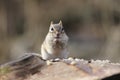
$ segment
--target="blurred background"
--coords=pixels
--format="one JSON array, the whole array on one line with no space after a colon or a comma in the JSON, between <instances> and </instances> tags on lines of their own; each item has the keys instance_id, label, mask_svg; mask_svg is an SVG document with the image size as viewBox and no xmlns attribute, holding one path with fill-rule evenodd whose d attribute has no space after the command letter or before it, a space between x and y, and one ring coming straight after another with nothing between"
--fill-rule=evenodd
<instances>
[{"instance_id":1,"label":"blurred background","mask_svg":"<svg viewBox=\"0 0 120 80\"><path fill-rule=\"evenodd\" d=\"M77 57L89 60L90 59L98 59L105 60L107 59L112 61L113 62L120 62L120 0L0 0L0 64L4 63L6 62L17 58L25 53L33 52L40 53L40 48L43 41L48 31L49 27L51 21L54 21L54 23L58 23L60 19L61 21L62 19L63 23L65 30L70 39L69 42L69 46L70 56Z\"/></svg>"}]
</instances>

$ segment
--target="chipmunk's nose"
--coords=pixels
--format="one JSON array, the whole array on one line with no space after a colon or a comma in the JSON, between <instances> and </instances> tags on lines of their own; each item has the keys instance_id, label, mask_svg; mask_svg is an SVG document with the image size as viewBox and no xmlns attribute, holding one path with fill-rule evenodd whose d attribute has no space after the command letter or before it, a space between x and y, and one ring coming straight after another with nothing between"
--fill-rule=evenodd
<instances>
[{"instance_id":1,"label":"chipmunk's nose","mask_svg":"<svg viewBox=\"0 0 120 80\"><path fill-rule=\"evenodd\" d=\"M58 33L57 31L56 36L59 37L60 35L59 31Z\"/></svg>"}]
</instances>

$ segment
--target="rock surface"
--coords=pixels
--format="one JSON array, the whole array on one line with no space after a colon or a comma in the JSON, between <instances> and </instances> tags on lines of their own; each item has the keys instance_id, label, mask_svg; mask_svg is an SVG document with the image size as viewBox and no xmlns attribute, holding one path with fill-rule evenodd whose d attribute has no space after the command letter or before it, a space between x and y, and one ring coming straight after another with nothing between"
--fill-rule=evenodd
<instances>
[{"instance_id":1,"label":"rock surface","mask_svg":"<svg viewBox=\"0 0 120 80\"><path fill-rule=\"evenodd\" d=\"M81 59L75 58L62 59L48 60L46 61L41 58L38 54L34 53L27 54L18 59L7 63L0 66L0 80L112 80L112 78L116 78L114 79L119 80L120 78L120 64L118 63L111 63L111 62L107 60L102 60L104 61L99 60L93 61L95 60L89 60L89 61Z\"/></svg>"}]
</instances>

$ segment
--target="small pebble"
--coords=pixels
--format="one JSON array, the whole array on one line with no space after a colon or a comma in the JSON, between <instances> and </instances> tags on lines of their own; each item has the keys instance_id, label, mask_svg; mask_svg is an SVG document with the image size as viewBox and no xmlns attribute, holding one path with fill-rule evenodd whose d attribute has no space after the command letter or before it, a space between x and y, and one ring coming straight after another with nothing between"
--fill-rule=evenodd
<instances>
[{"instance_id":1,"label":"small pebble","mask_svg":"<svg viewBox=\"0 0 120 80\"><path fill-rule=\"evenodd\" d=\"M77 58L75 58L75 62L76 60L77 62L81 60Z\"/></svg>"},{"instance_id":2,"label":"small pebble","mask_svg":"<svg viewBox=\"0 0 120 80\"><path fill-rule=\"evenodd\" d=\"M71 57L69 57L68 60L72 60L70 61L75 60Z\"/></svg>"},{"instance_id":3,"label":"small pebble","mask_svg":"<svg viewBox=\"0 0 120 80\"><path fill-rule=\"evenodd\" d=\"M60 58L56 58L55 60L56 62L60 61Z\"/></svg>"},{"instance_id":4,"label":"small pebble","mask_svg":"<svg viewBox=\"0 0 120 80\"><path fill-rule=\"evenodd\" d=\"M70 65L71 64L72 65L76 65L78 63L75 61L71 61Z\"/></svg>"}]
</instances>

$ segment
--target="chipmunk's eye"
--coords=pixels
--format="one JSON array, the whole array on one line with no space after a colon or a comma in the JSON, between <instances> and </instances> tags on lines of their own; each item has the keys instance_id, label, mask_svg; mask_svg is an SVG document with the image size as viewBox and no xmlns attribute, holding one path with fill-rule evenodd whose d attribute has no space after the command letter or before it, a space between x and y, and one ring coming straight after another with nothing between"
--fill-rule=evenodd
<instances>
[{"instance_id":1,"label":"chipmunk's eye","mask_svg":"<svg viewBox=\"0 0 120 80\"><path fill-rule=\"evenodd\" d=\"M54 31L54 28L51 28L51 31Z\"/></svg>"},{"instance_id":2,"label":"chipmunk's eye","mask_svg":"<svg viewBox=\"0 0 120 80\"><path fill-rule=\"evenodd\" d=\"M62 28L61 31L64 32L64 28Z\"/></svg>"}]
</instances>

